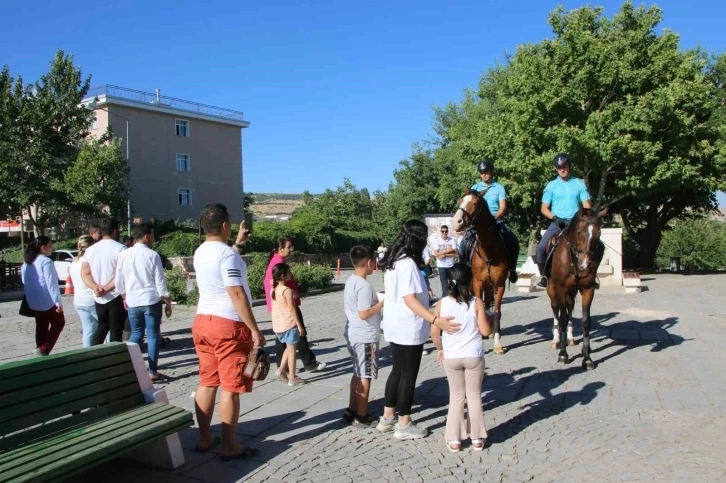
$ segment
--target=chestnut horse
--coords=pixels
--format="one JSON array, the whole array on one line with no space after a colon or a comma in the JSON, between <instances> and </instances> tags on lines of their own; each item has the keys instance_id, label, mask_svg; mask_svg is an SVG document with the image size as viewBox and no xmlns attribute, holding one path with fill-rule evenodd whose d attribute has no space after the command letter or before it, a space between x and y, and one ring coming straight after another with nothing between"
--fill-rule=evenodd
<instances>
[{"instance_id":1,"label":"chestnut horse","mask_svg":"<svg viewBox=\"0 0 726 483\"><path fill-rule=\"evenodd\" d=\"M488 313L493 306L494 318L494 352L500 354L504 353L504 348L501 344L500 337L501 306L509 270L507 253L497 228L495 219L478 191L468 190L458 202L458 208L452 220L452 228L458 232L473 226L476 231L476 244L471 258L472 276L473 274L472 287L474 296L481 298Z\"/></svg>"},{"instance_id":2,"label":"chestnut horse","mask_svg":"<svg viewBox=\"0 0 726 483\"><path fill-rule=\"evenodd\" d=\"M558 362L568 363L567 344L567 329L570 322L577 292L580 292L582 300L582 325L583 337L582 344L583 368L590 370L596 368L590 356L590 328L591 324L590 311L594 296L597 269L602 259L604 246L600 242L600 219L607 211L607 207L598 213L599 202L591 209L581 208L562 233L553 239L554 249L551 258L551 272L547 288L552 310L556 323L555 338L559 335L559 344ZM557 348L554 342L552 348Z\"/></svg>"}]
</instances>

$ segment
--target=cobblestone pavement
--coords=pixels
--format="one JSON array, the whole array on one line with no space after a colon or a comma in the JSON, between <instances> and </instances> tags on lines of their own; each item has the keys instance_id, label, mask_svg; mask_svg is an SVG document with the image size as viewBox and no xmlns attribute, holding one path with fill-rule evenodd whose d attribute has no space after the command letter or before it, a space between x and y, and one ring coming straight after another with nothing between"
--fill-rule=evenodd
<instances>
[{"instance_id":1,"label":"cobblestone pavement","mask_svg":"<svg viewBox=\"0 0 726 483\"><path fill-rule=\"evenodd\" d=\"M604 288L597 292L593 306L593 356L598 368L585 373L577 357L567 366L556 363L556 352L550 348L552 322L546 294L507 292L503 309L503 343L508 347L504 356L491 353L492 341L485 341L487 372L483 387L486 420L492 445L480 453L466 447L458 454L448 453L443 437L449 390L441 367L435 363L434 354L423 356L415 400L413 419L432 432L426 439L401 442L372 430L353 429L341 420L342 410L346 407L351 366L343 338L342 291L304 299L303 313L318 359L329 364L325 372L299 374L309 383L292 389L271 377L242 398L242 410L238 432L242 442L258 447L261 453L252 460L222 463L215 454L194 453L196 429L180 432L187 462L183 467L169 472L118 459L88 472L80 481L171 481L175 482L290 481L304 482L433 481L581 481L588 478L610 481L725 481L726 413L726 303L722 295L726 276L657 275L645 279L648 290L637 295ZM193 409L192 395L197 382L197 361L189 334L193 311L178 307L172 319L163 324L163 333L173 341L162 353L161 369L173 378L165 387L172 403ZM33 347L33 325L17 315L18 302L0 304L0 362L28 357ZM372 388L372 413L381 414L384 383L390 371L390 352L382 339L382 369ZM66 301L67 324L57 350L80 346L79 323L70 302ZM268 314L262 306L254 309L271 347L272 335ZM579 357L579 322L575 323L577 346L568 348L570 355ZM382 287L382 275L374 274L370 279L378 288Z\"/></svg>"}]
</instances>

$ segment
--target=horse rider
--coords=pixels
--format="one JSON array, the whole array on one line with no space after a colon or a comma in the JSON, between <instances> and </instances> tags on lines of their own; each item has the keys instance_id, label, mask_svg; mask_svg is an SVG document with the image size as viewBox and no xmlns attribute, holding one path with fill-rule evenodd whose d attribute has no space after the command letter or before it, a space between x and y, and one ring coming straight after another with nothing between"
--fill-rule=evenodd
<instances>
[{"instance_id":1,"label":"horse rider","mask_svg":"<svg viewBox=\"0 0 726 483\"><path fill-rule=\"evenodd\" d=\"M480 175L480 181L471 186L471 190L478 191L496 220L496 226L503 241L508 255L509 277L510 282L515 283L518 278L516 267L519 251L519 242L515 234L504 222L503 217L507 210L507 196L505 187L494 180L494 163L488 160L479 161L477 168ZM468 265L470 262L470 253L476 237L476 229L472 226L467 230L461 243L460 252Z\"/></svg>"},{"instance_id":2,"label":"horse rider","mask_svg":"<svg viewBox=\"0 0 726 483\"><path fill-rule=\"evenodd\" d=\"M584 208L592 208L589 193L583 179L571 177L571 156L566 153L559 153L554 158L552 162L558 176L547 184L542 197L541 214L546 218L552 221L542 237L536 251L538 267L541 275L536 286L544 288L548 285L545 273L545 267L548 255L547 251L548 245L553 236L566 228L579 209L581 203Z\"/></svg>"}]
</instances>

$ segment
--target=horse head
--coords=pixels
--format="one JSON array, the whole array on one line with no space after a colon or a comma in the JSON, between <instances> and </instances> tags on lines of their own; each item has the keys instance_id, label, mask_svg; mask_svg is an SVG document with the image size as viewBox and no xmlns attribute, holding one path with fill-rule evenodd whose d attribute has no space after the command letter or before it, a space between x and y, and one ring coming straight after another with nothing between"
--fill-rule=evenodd
<instances>
[{"instance_id":1,"label":"horse head","mask_svg":"<svg viewBox=\"0 0 726 483\"><path fill-rule=\"evenodd\" d=\"M582 206L571 222L568 228L568 245L573 254L578 271L588 270L593 259L593 255L598 243L601 233L600 221L602 216L606 215L607 207L598 213L597 208L582 208Z\"/></svg>"},{"instance_id":2,"label":"horse head","mask_svg":"<svg viewBox=\"0 0 726 483\"><path fill-rule=\"evenodd\" d=\"M458 208L452 220L452 227L454 231L459 232L473 225L477 226L483 224L487 227L493 225L495 221L486 204L478 191L468 190L458 201Z\"/></svg>"}]
</instances>

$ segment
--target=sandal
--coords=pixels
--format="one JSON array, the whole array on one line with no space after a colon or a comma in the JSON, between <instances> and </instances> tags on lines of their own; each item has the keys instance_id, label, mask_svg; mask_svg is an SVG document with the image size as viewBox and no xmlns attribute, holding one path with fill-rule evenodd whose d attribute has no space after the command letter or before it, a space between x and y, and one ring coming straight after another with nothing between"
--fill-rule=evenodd
<instances>
[{"instance_id":1,"label":"sandal","mask_svg":"<svg viewBox=\"0 0 726 483\"><path fill-rule=\"evenodd\" d=\"M482 451L484 448L486 439L474 439L470 442L472 442L472 448L476 451Z\"/></svg>"},{"instance_id":2,"label":"sandal","mask_svg":"<svg viewBox=\"0 0 726 483\"><path fill-rule=\"evenodd\" d=\"M169 379L170 378L166 375L161 373L157 373L153 375L149 375L152 382L164 381Z\"/></svg>"},{"instance_id":3,"label":"sandal","mask_svg":"<svg viewBox=\"0 0 726 483\"><path fill-rule=\"evenodd\" d=\"M346 408L343 417L344 420L350 423L352 423L355 417L356 413L356 411L349 409L351 408Z\"/></svg>"},{"instance_id":4,"label":"sandal","mask_svg":"<svg viewBox=\"0 0 726 483\"><path fill-rule=\"evenodd\" d=\"M447 441L446 444L450 452L459 452L461 448L461 442L457 440L453 440L451 441Z\"/></svg>"},{"instance_id":5,"label":"sandal","mask_svg":"<svg viewBox=\"0 0 726 483\"><path fill-rule=\"evenodd\" d=\"M194 450L198 453L205 453L209 451L221 443L221 438L217 437L213 437L212 441L207 448L201 448L201 447L197 445Z\"/></svg>"},{"instance_id":6,"label":"sandal","mask_svg":"<svg viewBox=\"0 0 726 483\"><path fill-rule=\"evenodd\" d=\"M288 386L293 386L300 385L305 383L305 380L302 379L297 376L293 377L295 378L288 378Z\"/></svg>"},{"instance_id":7,"label":"sandal","mask_svg":"<svg viewBox=\"0 0 726 483\"><path fill-rule=\"evenodd\" d=\"M255 448L248 447L244 447L241 453L233 455L220 455L221 461L231 461L239 459L245 459L249 457L253 457L259 454L259 450Z\"/></svg>"}]
</instances>

